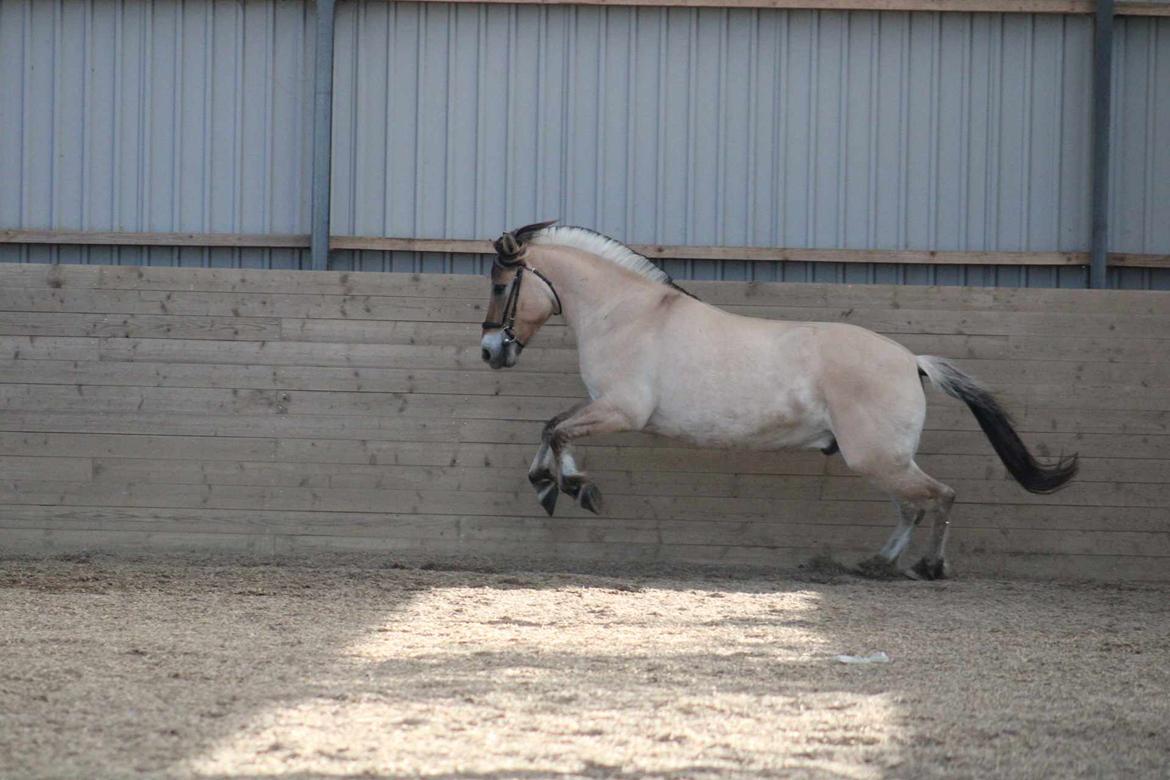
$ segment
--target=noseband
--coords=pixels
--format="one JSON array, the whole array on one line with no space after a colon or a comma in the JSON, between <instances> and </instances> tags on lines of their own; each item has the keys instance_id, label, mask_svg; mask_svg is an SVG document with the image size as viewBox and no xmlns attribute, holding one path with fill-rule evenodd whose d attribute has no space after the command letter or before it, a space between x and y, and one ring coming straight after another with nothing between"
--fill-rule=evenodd
<instances>
[{"instance_id":1,"label":"noseband","mask_svg":"<svg viewBox=\"0 0 1170 780\"><path fill-rule=\"evenodd\" d=\"M553 314L561 314L563 309L559 296L551 281L538 270L527 265L513 254L508 256L501 250L500 242L496 242L498 253L495 265L504 268L517 268L511 290L507 299L499 322L485 321L481 324L483 329L503 328L504 346L515 342L522 351L525 345L516 336L513 330L524 272L529 271L543 281L552 293L556 303L556 310Z\"/></svg>"}]
</instances>

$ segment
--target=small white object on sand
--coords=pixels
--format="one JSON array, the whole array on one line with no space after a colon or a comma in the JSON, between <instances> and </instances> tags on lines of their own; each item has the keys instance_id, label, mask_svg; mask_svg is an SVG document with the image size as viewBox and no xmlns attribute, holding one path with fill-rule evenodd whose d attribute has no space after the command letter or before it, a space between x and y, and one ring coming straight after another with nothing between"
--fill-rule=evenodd
<instances>
[{"instance_id":1,"label":"small white object on sand","mask_svg":"<svg viewBox=\"0 0 1170 780\"><path fill-rule=\"evenodd\" d=\"M885 652L879 651L865 656L843 655L836 656L836 660L841 663L852 664L890 663L890 658Z\"/></svg>"}]
</instances>

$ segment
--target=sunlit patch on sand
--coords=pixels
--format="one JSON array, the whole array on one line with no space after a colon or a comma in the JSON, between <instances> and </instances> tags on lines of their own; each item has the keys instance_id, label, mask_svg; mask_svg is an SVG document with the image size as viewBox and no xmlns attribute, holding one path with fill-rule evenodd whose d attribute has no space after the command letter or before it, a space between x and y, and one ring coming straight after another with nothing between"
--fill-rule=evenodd
<instances>
[{"instance_id":1,"label":"sunlit patch on sand","mask_svg":"<svg viewBox=\"0 0 1170 780\"><path fill-rule=\"evenodd\" d=\"M648 774L695 778L757 775L879 777L897 763L897 704L878 687L859 693L858 675L882 673L833 664L834 653L861 648L830 647L816 631L816 592L656 589L632 591L545 583L543 587L453 588L435 589L402 606L346 647L310 684L316 695L273 705L238 725L230 736L181 767L184 771L211 776L308 774L321 775L497 775Z\"/></svg>"}]
</instances>

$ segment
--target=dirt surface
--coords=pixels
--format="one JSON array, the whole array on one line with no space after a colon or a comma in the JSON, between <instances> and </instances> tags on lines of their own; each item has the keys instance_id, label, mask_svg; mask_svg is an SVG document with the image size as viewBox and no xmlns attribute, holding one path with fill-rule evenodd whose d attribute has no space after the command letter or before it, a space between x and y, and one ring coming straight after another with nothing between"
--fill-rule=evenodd
<instances>
[{"instance_id":1,"label":"dirt surface","mask_svg":"<svg viewBox=\"0 0 1170 780\"><path fill-rule=\"evenodd\" d=\"M0 563L0 773L1 777L430 777L434 778L1165 777L1170 773L1170 588L966 580L932 583L852 579L603 577L548 573L489 573L348 566L225 566L87 560ZM889 663L843 664L836 655L887 653Z\"/></svg>"}]
</instances>

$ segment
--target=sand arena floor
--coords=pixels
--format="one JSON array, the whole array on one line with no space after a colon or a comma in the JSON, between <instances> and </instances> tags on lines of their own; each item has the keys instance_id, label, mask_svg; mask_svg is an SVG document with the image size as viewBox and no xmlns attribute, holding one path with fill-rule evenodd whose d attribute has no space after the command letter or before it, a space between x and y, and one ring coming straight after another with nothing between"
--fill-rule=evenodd
<instances>
[{"instance_id":1,"label":"sand arena floor","mask_svg":"<svg viewBox=\"0 0 1170 780\"><path fill-rule=\"evenodd\" d=\"M813 577L599 576L516 571L489 573L350 565L215 565L178 560L149 562L86 559L73 561L0 561L0 777L182 777L673 778L1170 777L1170 585L1107 586L962 579L939 583ZM885 651L889 664L844 665L834 656Z\"/></svg>"}]
</instances>

